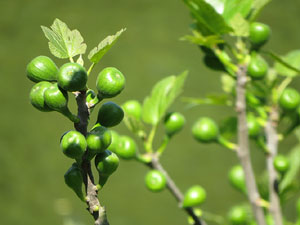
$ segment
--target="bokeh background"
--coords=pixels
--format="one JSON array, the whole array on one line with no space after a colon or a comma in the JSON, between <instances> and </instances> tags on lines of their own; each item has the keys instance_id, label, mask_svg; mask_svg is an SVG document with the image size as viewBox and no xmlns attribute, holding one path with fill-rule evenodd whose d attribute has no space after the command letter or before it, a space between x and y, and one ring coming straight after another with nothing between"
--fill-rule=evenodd
<instances>
[{"instance_id":1,"label":"bokeh background","mask_svg":"<svg viewBox=\"0 0 300 225\"><path fill-rule=\"evenodd\" d=\"M128 28L118 42L95 69L89 84L93 89L97 73L104 67L115 66L123 72L127 80L126 88L114 101L120 104L126 100L135 99L141 101L149 93L151 88L159 79L172 74L178 74L187 69L190 71L184 90L183 96L203 96L207 93L220 92L220 75L205 68L201 60L201 53L196 46L180 41L179 38L190 32L188 27L191 21L188 11L181 1L167 0L115 0L111 1L97 0L0 0L0 7L0 128L0 224L45 225L92 225L92 218L85 209L86 205L80 202L73 193L64 183L63 175L72 162L61 153L59 146L60 135L72 128L72 123L57 113L42 113L36 110L30 105L28 96L33 83L26 78L25 70L27 62L39 55L51 56L46 39L40 29L40 25L50 26L55 18L59 18L73 28L79 29L88 45L88 51L108 35L112 34L124 27ZM174 138L162 158L162 162L182 191L195 184L200 184L207 189L208 196L207 201L203 206L204 210L225 216L232 205L246 200L242 195L231 188L227 180L227 171L238 162L234 154L216 145L202 145L193 140L190 130L193 123L199 116L209 115L218 121L234 113L232 109L224 107L201 106L186 110L184 102L179 101L170 108L186 114L187 124L183 131ZM118 170L111 178L100 194L101 202L106 206L110 223L114 225L186 224L186 215L178 208L175 199L166 191L155 194L148 192L144 185L144 178L147 168L133 161L122 161ZM299 28L300 14L300 1L294 0L282 1L274 0L264 11L259 20L272 26L273 35L267 47L279 53L285 53L292 49L299 48L300 32ZM252 153L253 163L258 174L265 167L262 153L253 148ZM286 206L284 212L288 219L294 220L296 216L293 199ZM286 152L296 143L292 136L280 145L280 152ZM129 134L123 124L114 129L123 134ZM54 59L58 66L66 61ZM295 80L292 86L299 86L299 80ZM95 122L95 114L90 121Z\"/></svg>"}]
</instances>

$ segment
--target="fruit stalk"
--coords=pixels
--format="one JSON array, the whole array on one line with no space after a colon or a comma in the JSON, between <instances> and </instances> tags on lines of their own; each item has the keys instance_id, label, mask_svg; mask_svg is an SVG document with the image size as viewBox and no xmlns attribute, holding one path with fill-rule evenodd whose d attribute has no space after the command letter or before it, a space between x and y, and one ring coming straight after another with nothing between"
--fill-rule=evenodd
<instances>
[{"instance_id":1,"label":"fruit stalk","mask_svg":"<svg viewBox=\"0 0 300 225\"><path fill-rule=\"evenodd\" d=\"M269 114L269 118L266 124L265 131L267 140L268 154L266 158L267 168L269 176L269 196L270 202L269 211L272 216L274 221L274 225L283 225L282 215L281 210L280 201L278 193L279 192L278 187L278 183L276 170L275 170L273 162L277 154L278 141L278 137L276 129L277 127L278 116L278 111L276 106L273 106Z\"/></svg>"},{"instance_id":2,"label":"fruit stalk","mask_svg":"<svg viewBox=\"0 0 300 225\"><path fill-rule=\"evenodd\" d=\"M151 168L151 169L155 169L159 171L166 177L167 183L167 188L176 199L179 203L180 206L182 202L184 197L184 196L182 193L171 178L161 164L160 165L159 158L154 154L153 154L151 162L147 164L145 164ZM198 217L195 213L193 208L191 207L186 207L188 208L184 208L184 209L188 215L192 217L194 221L194 225L206 225L206 223Z\"/></svg>"},{"instance_id":3,"label":"fruit stalk","mask_svg":"<svg viewBox=\"0 0 300 225\"><path fill-rule=\"evenodd\" d=\"M236 107L237 114L238 120L238 144L237 155L240 161L244 171L246 181L246 185L248 194L248 198L252 208L253 213L256 219L258 225L266 225L263 209L258 204L260 197L257 187L254 174L251 163L249 148L249 142L246 113L246 97L245 97L247 78L246 74L247 69L247 65L240 65L238 68L237 75L236 94L237 92Z\"/></svg>"},{"instance_id":4,"label":"fruit stalk","mask_svg":"<svg viewBox=\"0 0 300 225\"><path fill-rule=\"evenodd\" d=\"M83 173L83 181L85 186L86 192L86 201L88 205L88 210L95 220L94 225L109 225L109 223L106 216L106 212L105 207L101 206L101 205L98 199L98 195L97 188L95 184L93 175L92 173L90 161L89 162L88 157L87 150L83 157L81 166ZM87 135L87 131L88 121L90 113L90 109L87 107L86 100L86 91L82 91L80 92L75 92L76 101L78 106L78 116L80 120L79 123L74 124L76 130L83 134L85 136Z\"/></svg>"}]
</instances>

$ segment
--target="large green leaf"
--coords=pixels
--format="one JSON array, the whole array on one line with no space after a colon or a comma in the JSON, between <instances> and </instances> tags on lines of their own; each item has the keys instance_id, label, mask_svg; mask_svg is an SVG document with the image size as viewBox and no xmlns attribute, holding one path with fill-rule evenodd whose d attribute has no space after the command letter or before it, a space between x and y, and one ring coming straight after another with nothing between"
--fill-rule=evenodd
<instances>
[{"instance_id":1,"label":"large green leaf","mask_svg":"<svg viewBox=\"0 0 300 225\"><path fill-rule=\"evenodd\" d=\"M239 13L238 13L230 20L230 24L233 29L232 35L235 36L241 37L245 37L249 36L249 24L247 20Z\"/></svg>"},{"instance_id":2,"label":"large green leaf","mask_svg":"<svg viewBox=\"0 0 300 225\"><path fill-rule=\"evenodd\" d=\"M206 2L212 6L214 7L212 8L216 9L214 10L220 14L222 14L224 10L225 2L228 0L205 0L205 2Z\"/></svg>"},{"instance_id":3,"label":"large green leaf","mask_svg":"<svg viewBox=\"0 0 300 225\"><path fill-rule=\"evenodd\" d=\"M283 179L280 183L279 188L280 192L283 192L293 184L299 172L300 168L300 145L298 144L291 150L288 156L290 163L290 167Z\"/></svg>"},{"instance_id":4,"label":"large green leaf","mask_svg":"<svg viewBox=\"0 0 300 225\"><path fill-rule=\"evenodd\" d=\"M186 78L188 72L186 71L181 74L177 76L170 76L165 78L157 83L153 88L150 96L148 96L144 99L142 115L143 121L149 124L157 125L177 96L181 93L184 82Z\"/></svg>"},{"instance_id":5,"label":"large green leaf","mask_svg":"<svg viewBox=\"0 0 300 225\"><path fill-rule=\"evenodd\" d=\"M219 35L228 33L233 30L228 26L228 25L220 14L215 10L213 6L203 0L183 0L184 2L189 8L193 16L197 21L199 26L204 26L205 30L209 30L212 34L217 34Z\"/></svg>"},{"instance_id":6,"label":"large green leaf","mask_svg":"<svg viewBox=\"0 0 300 225\"><path fill-rule=\"evenodd\" d=\"M122 29L119 31L114 35L107 36L106 38L99 43L99 45L91 50L88 56L91 62L95 63L95 64L99 62L100 60L104 55L116 42L120 36L126 29Z\"/></svg>"},{"instance_id":7,"label":"large green leaf","mask_svg":"<svg viewBox=\"0 0 300 225\"><path fill-rule=\"evenodd\" d=\"M223 137L227 139L231 139L236 135L237 131L237 117L235 116L231 116L222 121L220 125L220 133Z\"/></svg>"},{"instance_id":8,"label":"large green leaf","mask_svg":"<svg viewBox=\"0 0 300 225\"><path fill-rule=\"evenodd\" d=\"M250 12L253 0L226 0L223 15L224 19L229 23L231 20L231 19L235 17L235 15L240 14L245 19Z\"/></svg>"},{"instance_id":9,"label":"large green leaf","mask_svg":"<svg viewBox=\"0 0 300 225\"><path fill-rule=\"evenodd\" d=\"M279 75L288 76L293 77L299 74L300 74L300 50L294 50L283 56L278 56L274 53L270 52L269 53L276 61L275 65L275 69Z\"/></svg>"},{"instance_id":10,"label":"large green leaf","mask_svg":"<svg viewBox=\"0 0 300 225\"><path fill-rule=\"evenodd\" d=\"M66 24L58 19L55 19L53 24L51 25L51 29L48 28L44 26L41 26L42 29L46 37L49 41L49 48L51 53L55 56L59 58L70 58L80 54L84 54L86 50L86 46L87 47L85 43L83 43L83 39L81 35L78 30L70 30Z\"/></svg>"},{"instance_id":11,"label":"large green leaf","mask_svg":"<svg viewBox=\"0 0 300 225\"><path fill-rule=\"evenodd\" d=\"M250 22L251 21L257 20L255 19L257 18L259 14L266 5L270 2L272 1L270 0L253 0L252 9L251 16L249 18Z\"/></svg>"}]
</instances>

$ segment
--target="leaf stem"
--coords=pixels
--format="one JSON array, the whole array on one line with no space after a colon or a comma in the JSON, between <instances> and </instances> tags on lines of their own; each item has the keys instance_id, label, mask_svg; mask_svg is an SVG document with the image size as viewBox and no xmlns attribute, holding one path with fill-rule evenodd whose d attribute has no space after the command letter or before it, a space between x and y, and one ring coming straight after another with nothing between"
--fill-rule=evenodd
<instances>
[{"instance_id":1,"label":"leaf stem","mask_svg":"<svg viewBox=\"0 0 300 225\"><path fill-rule=\"evenodd\" d=\"M158 155L158 156L162 155L162 154L166 148L170 140L170 136L169 135L165 135L162 143L156 152Z\"/></svg>"},{"instance_id":2,"label":"leaf stem","mask_svg":"<svg viewBox=\"0 0 300 225\"><path fill-rule=\"evenodd\" d=\"M145 140L144 145L146 152L152 153L153 151L153 140L156 132L157 126L158 125L153 125L149 134L148 138Z\"/></svg>"},{"instance_id":3,"label":"leaf stem","mask_svg":"<svg viewBox=\"0 0 300 225\"><path fill-rule=\"evenodd\" d=\"M92 63L87 72L88 77L89 76L92 70L96 64L94 63Z\"/></svg>"}]
</instances>

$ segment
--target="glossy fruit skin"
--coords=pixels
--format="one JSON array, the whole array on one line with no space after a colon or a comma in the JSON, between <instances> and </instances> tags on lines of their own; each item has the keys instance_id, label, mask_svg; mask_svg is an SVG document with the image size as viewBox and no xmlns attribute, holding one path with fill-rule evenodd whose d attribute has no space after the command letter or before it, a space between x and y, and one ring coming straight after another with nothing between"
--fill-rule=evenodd
<instances>
[{"instance_id":1,"label":"glossy fruit skin","mask_svg":"<svg viewBox=\"0 0 300 225\"><path fill-rule=\"evenodd\" d=\"M116 149L115 148L115 152L120 158L125 159L132 159L136 157L137 146L135 142L131 137L127 136L120 136L118 140L119 143Z\"/></svg>"},{"instance_id":2,"label":"glossy fruit skin","mask_svg":"<svg viewBox=\"0 0 300 225\"><path fill-rule=\"evenodd\" d=\"M251 78L256 79L262 79L266 76L268 71L268 67L269 67L266 61L261 57L257 55L253 55L255 56L251 56L251 59L249 64L247 68L247 73Z\"/></svg>"},{"instance_id":3,"label":"glossy fruit skin","mask_svg":"<svg viewBox=\"0 0 300 225\"><path fill-rule=\"evenodd\" d=\"M237 165L233 167L232 167L230 171L229 170L228 178L230 182L231 185L238 190L243 192L244 193L246 192L246 188L245 177L244 172L242 167L243 166Z\"/></svg>"},{"instance_id":4,"label":"glossy fruit skin","mask_svg":"<svg viewBox=\"0 0 300 225\"><path fill-rule=\"evenodd\" d=\"M111 130L110 133L111 131L111 143L108 148L108 150L109 150L115 153L116 152L118 147L119 147L120 140L120 136L119 135L116 131Z\"/></svg>"},{"instance_id":5,"label":"glossy fruit skin","mask_svg":"<svg viewBox=\"0 0 300 225\"><path fill-rule=\"evenodd\" d=\"M248 216L248 214L244 207L236 206L231 209L228 215L228 218L230 222L230 224L235 225L243 225L247 224Z\"/></svg>"},{"instance_id":6,"label":"glossy fruit skin","mask_svg":"<svg viewBox=\"0 0 300 225\"><path fill-rule=\"evenodd\" d=\"M145 184L148 189L153 192L158 192L163 190L164 189L165 189L167 182L165 177L160 171L156 170L152 170L148 172L145 177Z\"/></svg>"},{"instance_id":7,"label":"glossy fruit skin","mask_svg":"<svg viewBox=\"0 0 300 225\"><path fill-rule=\"evenodd\" d=\"M122 106L122 110L123 109L126 115L127 116L135 118L136 120L140 120L142 115L142 107L140 103L138 101L134 100L128 100L130 101L126 101Z\"/></svg>"},{"instance_id":8,"label":"glossy fruit skin","mask_svg":"<svg viewBox=\"0 0 300 225\"><path fill-rule=\"evenodd\" d=\"M256 137L260 134L261 128L261 127L257 120L255 116L251 114L248 114L247 117L247 121L248 133L251 138L255 138Z\"/></svg>"},{"instance_id":9,"label":"glossy fruit skin","mask_svg":"<svg viewBox=\"0 0 300 225\"><path fill-rule=\"evenodd\" d=\"M68 101L68 95L66 91L61 89L60 86L59 88L56 82L55 84L52 84L47 90L46 89L44 94L45 100L45 102L52 110L59 111L59 112L63 110L67 107Z\"/></svg>"},{"instance_id":10,"label":"glossy fruit skin","mask_svg":"<svg viewBox=\"0 0 300 225\"><path fill-rule=\"evenodd\" d=\"M195 185L191 187L185 192L183 201L182 205L184 208L189 207L193 207L202 204L206 199L206 192L204 188L199 185Z\"/></svg>"},{"instance_id":11,"label":"glossy fruit skin","mask_svg":"<svg viewBox=\"0 0 300 225\"><path fill-rule=\"evenodd\" d=\"M98 126L93 129L88 133L86 138L87 144L88 149L90 154L93 156L106 150L111 143L111 132L106 128L102 126Z\"/></svg>"},{"instance_id":12,"label":"glossy fruit skin","mask_svg":"<svg viewBox=\"0 0 300 225\"><path fill-rule=\"evenodd\" d=\"M41 81L33 86L30 92L30 101L33 106L37 109L43 112L48 112L53 110L47 106L45 102L44 94L47 89L52 85L50 82L45 81Z\"/></svg>"},{"instance_id":13,"label":"glossy fruit skin","mask_svg":"<svg viewBox=\"0 0 300 225\"><path fill-rule=\"evenodd\" d=\"M251 22L250 28L249 39L252 44L256 46L261 46L267 42L271 34L271 30L269 26L265 24L257 22L253 22L252 24Z\"/></svg>"},{"instance_id":14,"label":"glossy fruit skin","mask_svg":"<svg viewBox=\"0 0 300 225\"><path fill-rule=\"evenodd\" d=\"M85 196L82 190L83 179L81 170L78 164L77 163L73 163L73 164L68 170L65 174L64 177L65 182L67 185L67 186L71 188L82 201L85 201Z\"/></svg>"},{"instance_id":15,"label":"glossy fruit skin","mask_svg":"<svg viewBox=\"0 0 300 225\"><path fill-rule=\"evenodd\" d=\"M75 63L65 63L59 70L57 78L58 84L61 88L65 90L70 92L83 90L86 86L87 80L87 73L84 67L79 64Z\"/></svg>"},{"instance_id":16,"label":"glossy fruit skin","mask_svg":"<svg viewBox=\"0 0 300 225\"><path fill-rule=\"evenodd\" d=\"M63 152L67 157L74 159L80 159L83 155L87 147L87 143L85 138L80 132L72 130L67 133L62 137L60 145Z\"/></svg>"},{"instance_id":17,"label":"glossy fruit skin","mask_svg":"<svg viewBox=\"0 0 300 225\"><path fill-rule=\"evenodd\" d=\"M99 110L98 115L97 123L99 123L103 126L108 127L112 127L117 125L121 122L124 117L124 113L121 107L115 103L113 102L107 102L103 104Z\"/></svg>"},{"instance_id":18,"label":"glossy fruit skin","mask_svg":"<svg viewBox=\"0 0 300 225\"><path fill-rule=\"evenodd\" d=\"M111 98L116 96L117 95L124 89L125 85L125 78L121 72L117 69L113 67L108 67L104 69L103 69L98 75L96 83L96 86L100 96L103 98Z\"/></svg>"},{"instance_id":19,"label":"glossy fruit skin","mask_svg":"<svg viewBox=\"0 0 300 225\"><path fill-rule=\"evenodd\" d=\"M27 67L26 72L27 70L27 76L30 80L34 82L47 81L56 81L57 77L58 69L54 62L53 63L52 59L46 56L39 56L35 58L27 65Z\"/></svg>"},{"instance_id":20,"label":"glossy fruit skin","mask_svg":"<svg viewBox=\"0 0 300 225\"><path fill-rule=\"evenodd\" d=\"M298 91L292 88L286 88L281 94L279 98L279 104L282 109L286 111L291 111L296 109L300 104L300 95Z\"/></svg>"},{"instance_id":21,"label":"glossy fruit skin","mask_svg":"<svg viewBox=\"0 0 300 225\"><path fill-rule=\"evenodd\" d=\"M114 171L115 172L118 167L119 163L119 159L117 155L114 153L108 150L105 150L105 151L96 155L95 161L95 165L101 177L102 176L107 177L111 175Z\"/></svg>"},{"instance_id":22,"label":"glossy fruit skin","mask_svg":"<svg viewBox=\"0 0 300 225\"><path fill-rule=\"evenodd\" d=\"M176 112L172 112L172 113L167 114L164 120L164 125L166 133L170 136L171 136L179 132L183 127L185 123L185 117L180 113Z\"/></svg>"},{"instance_id":23,"label":"glossy fruit skin","mask_svg":"<svg viewBox=\"0 0 300 225\"><path fill-rule=\"evenodd\" d=\"M283 174L288 171L289 167L290 167L290 163L287 157L286 157L282 155L277 155L274 159L273 163L274 167L276 170L278 172Z\"/></svg>"},{"instance_id":24,"label":"glossy fruit skin","mask_svg":"<svg viewBox=\"0 0 300 225\"><path fill-rule=\"evenodd\" d=\"M206 143L216 141L218 134L219 133L217 124L211 119L207 117L201 117L203 118L199 118L194 124L192 128L192 133L195 139L199 141L199 142L203 142Z\"/></svg>"}]
</instances>

